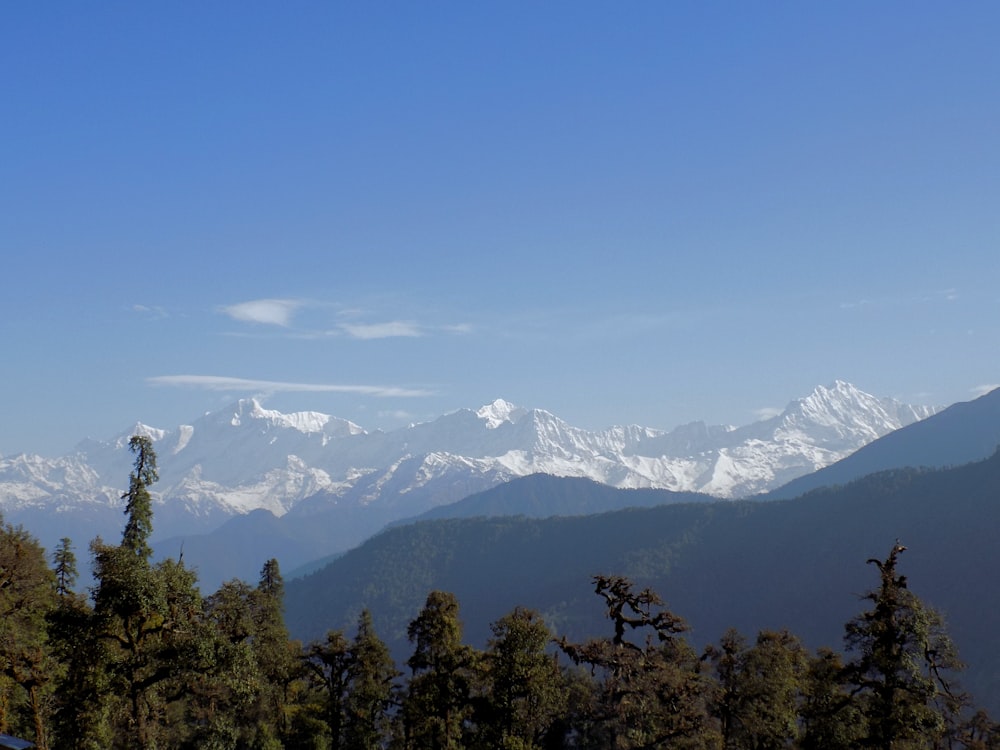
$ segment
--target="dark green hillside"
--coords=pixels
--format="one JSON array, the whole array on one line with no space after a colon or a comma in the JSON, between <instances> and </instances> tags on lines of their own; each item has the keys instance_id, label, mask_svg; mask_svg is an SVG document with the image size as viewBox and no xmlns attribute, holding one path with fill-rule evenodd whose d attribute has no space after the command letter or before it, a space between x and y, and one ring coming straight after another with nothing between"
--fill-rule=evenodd
<instances>
[{"instance_id":1,"label":"dark green hillside","mask_svg":"<svg viewBox=\"0 0 1000 750\"><path fill-rule=\"evenodd\" d=\"M844 623L862 607L857 595L870 588L872 572L865 560L885 555L897 537L910 548L901 566L916 594L945 613L952 634L970 668L965 681L979 701L994 710L1000 705L1000 589L994 577L1000 569L1000 552L995 539L1000 523L1000 455L979 463L947 470L897 470L874 475L835 490L819 490L794 501L691 504L629 510L588 517L547 519L507 518L434 521L388 530L315 574L287 585L287 620L294 635L307 639L319 637L329 628L349 627L364 606L372 610L378 631L401 653L405 653L405 629L431 588L452 591L458 596L469 642L484 643L490 623L518 604L542 610L557 631L575 637L599 630L603 613L594 604L589 578L596 573L623 575L659 590L673 610L690 621L696 646L718 639L728 626L751 634L762 628L787 627L811 645L840 648Z\"/></svg>"}]
</instances>

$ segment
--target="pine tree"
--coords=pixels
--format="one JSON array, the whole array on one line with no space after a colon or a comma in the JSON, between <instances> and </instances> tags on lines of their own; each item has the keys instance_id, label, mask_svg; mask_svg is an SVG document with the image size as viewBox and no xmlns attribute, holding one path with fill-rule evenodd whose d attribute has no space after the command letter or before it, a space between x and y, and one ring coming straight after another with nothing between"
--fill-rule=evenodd
<instances>
[{"instance_id":1,"label":"pine tree","mask_svg":"<svg viewBox=\"0 0 1000 750\"><path fill-rule=\"evenodd\" d=\"M58 667L51 655L48 640L47 617L54 607L54 576L47 566L44 551L35 538L22 528L0 523L0 733L14 732L33 737L37 747L43 750L48 747L46 726L50 709L51 688Z\"/></svg>"},{"instance_id":2,"label":"pine tree","mask_svg":"<svg viewBox=\"0 0 1000 750\"><path fill-rule=\"evenodd\" d=\"M121 498L127 501L125 511L127 518L121 546L148 561L152 552L147 541L152 532L152 503L148 488L158 480L156 456L151 439L145 436L132 436L129 443L129 450L135 454L134 470L130 475L129 489Z\"/></svg>"},{"instance_id":3,"label":"pine tree","mask_svg":"<svg viewBox=\"0 0 1000 750\"><path fill-rule=\"evenodd\" d=\"M545 652L552 638L551 632L536 612L519 607L490 626L493 636L482 661L482 688L483 698L477 720L478 742L481 747L527 750L543 747L553 725L566 709L566 695L559 666L554 656Z\"/></svg>"},{"instance_id":4,"label":"pine tree","mask_svg":"<svg viewBox=\"0 0 1000 750\"><path fill-rule=\"evenodd\" d=\"M745 639L732 629L724 635L718 648L709 648L705 654L714 664L719 690L712 709L719 720L724 747L733 749L776 750L787 747L798 735L799 700L804 688L808 659L805 650L797 639L788 632L762 631L753 646L747 646Z\"/></svg>"},{"instance_id":5,"label":"pine tree","mask_svg":"<svg viewBox=\"0 0 1000 750\"><path fill-rule=\"evenodd\" d=\"M906 578L896 572L898 557L906 548L897 542L885 560L870 559L880 572L880 586L865 596L873 606L847 623L845 642L856 658L848 665L848 676L866 721L866 732L859 745L883 750L900 750L904 748L933 748L958 710L960 701L949 675L961 667L954 648L937 613L923 604L908 588Z\"/></svg>"},{"instance_id":6,"label":"pine tree","mask_svg":"<svg viewBox=\"0 0 1000 750\"><path fill-rule=\"evenodd\" d=\"M800 709L801 735L799 746L802 750L851 750L858 747L864 732L865 723L858 706L858 702L848 689L845 669L841 655L828 648L822 648L809 661L804 686L803 702Z\"/></svg>"},{"instance_id":7,"label":"pine tree","mask_svg":"<svg viewBox=\"0 0 1000 750\"><path fill-rule=\"evenodd\" d=\"M311 643L303 653L303 660L312 683L317 687L322 699L323 706L321 714L326 725L331 750L340 750L344 747L345 701L352 660L347 639L340 630L333 630L328 632L324 641Z\"/></svg>"},{"instance_id":8,"label":"pine tree","mask_svg":"<svg viewBox=\"0 0 1000 750\"><path fill-rule=\"evenodd\" d=\"M659 596L649 589L634 591L630 580L617 576L595 576L595 592L604 599L614 630L613 637L574 644L563 638L558 641L561 649L577 664L587 665L600 679L598 692L588 724L590 728L587 740L595 746L627 750L642 748L710 748L718 746L718 735L707 709L711 684L693 650L681 636L688 629L685 622L665 608ZM645 635L645 639L636 644L635 635Z\"/></svg>"},{"instance_id":9,"label":"pine tree","mask_svg":"<svg viewBox=\"0 0 1000 750\"><path fill-rule=\"evenodd\" d=\"M415 648L408 662L411 673L401 711L404 747L408 750L457 750L463 746L466 724L471 714L470 696L472 673L476 658L475 651L461 643L462 628L458 615L458 602L452 593L433 591L428 595L424 608L410 624L407 633Z\"/></svg>"},{"instance_id":10,"label":"pine tree","mask_svg":"<svg viewBox=\"0 0 1000 750\"><path fill-rule=\"evenodd\" d=\"M399 675L386 644L375 633L370 612L365 608L359 617L357 632L350 648L350 682L345 702L344 750L380 750L388 738L390 726L389 713L396 691L395 680Z\"/></svg>"},{"instance_id":11,"label":"pine tree","mask_svg":"<svg viewBox=\"0 0 1000 750\"><path fill-rule=\"evenodd\" d=\"M157 479L155 453L149 437L133 436L128 447L136 455L129 490L125 495L127 519L120 546L107 545L97 538L92 544L96 584L91 628L94 639L106 647L102 664L103 678L91 678L103 687L104 712L116 748L154 750L162 744L165 733L164 722L170 694L183 679L185 670L196 669L194 636L201 610L195 575L179 562L166 561L154 567L150 563L151 550L147 541L152 531L152 509L148 486Z\"/></svg>"},{"instance_id":12,"label":"pine tree","mask_svg":"<svg viewBox=\"0 0 1000 750\"><path fill-rule=\"evenodd\" d=\"M261 675L257 712L258 746L263 747L279 747L282 737L291 730L289 711L291 704L289 689L300 673L300 646L291 643L284 619L284 582L277 559L270 559L263 565L257 587L250 594L250 608L253 631L250 642L253 656Z\"/></svg>"},{"instance_id":13,"label":"pine tree","mask_svg":"<svg viewBox=\"0 0 1000 750\"><path fill-rule=\"evenodd\" d=\"M72 594L78 576L76 556L73 550L71 539L64 536L60 541L59 546L53 556L54 572L56 579L56 592L61 598Z\"/></svg>"},{"instance_id":14,"label":"pine tree","mask_svg":"<svg viewBox=\"0 0 1000 750\"><path fill-rule=\"evenodd\" d=\"M242 581L234 580L223 583L215 593L205 599L203 606L205 629L201 646L205 667L193 676L187 698L185 723L193 728L189 743L192 748L215 748L250 747L256 734L258 701L264 682L251 645L255 628L250 601L255 589Z\"/></svg>"},{"instance_id":15,"label":"pine tree","mask_svg":"<svg viewBox=\"0 0 1000 750\"><path fill-rule=\"evenodd\" d=\"M60 666L55 692L55 703L51 726L54 747L69 750L86 750L109 747L111 743L111 731L106 714L109 693L107 681L108 644L97 638L93 610L87 598L73 591L76 575L75 557L69 538L63 538L53 557L57 596L56 605L49 616L49 630L53 653Z\"/></svg>"}]
</instances>

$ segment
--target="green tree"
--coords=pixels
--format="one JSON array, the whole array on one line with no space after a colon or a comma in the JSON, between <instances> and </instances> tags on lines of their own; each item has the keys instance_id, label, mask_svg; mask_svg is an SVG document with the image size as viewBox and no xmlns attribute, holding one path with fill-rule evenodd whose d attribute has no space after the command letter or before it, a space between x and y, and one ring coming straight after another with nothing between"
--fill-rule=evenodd
<instances>
[{"instance_id":1,"label":"green tree","mask_svg":"<svg viewBox=\"0 0 1000 750\"><path fill-rule=\"evenodd\" d=\"M73 590L77 574L75 557L70 540L64 537L53 556L54 574L56 582L56 605L49 615L49 631L52 650L61 667L55 690L56 699L51 725L54 746L68 750L86 750L111 747L111 729L107 720L108 688L106 665L109 653L108 644L96 637L93 609L87 598Z\"/></svg>"},{"instance_id":2,"label":"green tree","mask_svg":"<svg viewBox=\"0 0 1000 750\"><path fill-rule=\"evenodd\" d=\"M753 646L748 647L744 638L733 629L722 637L719 648L709 648L706 653L715 668L718 690L713 711L719 719L724 747L736 750L777 750L788 747L798 735L799 700L803 690L807 670L808 656L798 639L787 632L762 631Z\"/></svg>"},{"instance_id":3,"label":"green tree","mask_svg":"<svg viewBox=\"0 0 1000 750\"><path fill-rule=\"evenodd\" d=\"M152 567L148 539L152 531L152 509L148 486L157 479L155 453L149 437L133 436L128 447L136 455L129 490L125 495L127 520L120 546L107 545L97 538L92 544L96 584L92 622L93 637L107 646L103 663L104 679L106 715L116 747L145 750L160 748L167 733L164 726L167 708L187 672L197 669L195 633L202 609L194 574L178 562L166 561Z\"/></svg>"},{"instance_id":4,"label":"green tree","mask_svg":"<svg viewBox=\"0 0 1000 750\"><path fill-rule=\"evenodd\" d=\"M55 578L47 566L44 551L35 538L22 528L0 523L0 732L14 732L33 737L37 747L44 749L48 747L47 728L52 683L56 675L57 664L51 656L48 640L47 617L54 607Z\"/></svg>"},{"instance_id":5,"label":"green tree","mask_svg":"<svg viewBox=\"0 0 1000 750\"><path fill-rule=\"evenodd\" d=\"M234 580L223 583L217 591L206 598L203 605L205 630L200 645L204 667L193 676L190 683L184 722L193 729L186 745L192 748L218 748L251 747L257 731L257 711L264 681L251 644L255 627L250 603L254 588L242 581Z\"/></svg>"},{"instance_id":6,"label":"green tree","mask_svg":"<svg viewBox=\"0 0 1000 750\"><path fill-rule=\"evenodd\" d=\"M476 657L475 651L461 643L462 629L458 614L458 601L452 593L433 591L428 595L424 608L409 625L407 634L415 649L407 663L411 672L401 710L403 745L407 750L457 750L463 746L467 720L471 717L471 683Z\"/></svg>"},{"instance_id":7,"label":"green tree","mask_svg":"<svg viewBox=\"0 0 1000 750\"><path fill-rule=\"evenodd\" d=\"M303 655L303 660L309 676L323 698L323 708L321 714L326 725L331 750L341 750L344 746L345 703L352 662L348 641L340 630L329 630L324 641L310 644Z\"/></svg>"},{"instance_id":8,"label":"green tree","mask_svg":"<svg viewBox=\"0 0 1000 750\"><path fill-rule=\"evenodd\" d=\"M799 746L802 750L851 750L858 747L863 736L865 723L854 696L849 692L842 655L825 647L809 660L804 687L803 701L800 709L801 735Z\"/></svg>"},{"instance_id":9,"label":"green tree","mask_svg":"<svg viewBox=\"0 0 1000 750\"><path fill-rule=\"evenodd\" d=\"M148 560L152 551L147 541L152 532L152 501L148 489L158 479L156 455L150 438L145 436L131 436L128 449L135 454L134 468L129 477L129 490L121 496L126 502L125 512L127 519L121 546L143 559Z\"/></svg>"},{"instance_id":10,"label":"green tree","mask_svg":"<svg viewBox=\"0 0 1000 750\"><path fill-rule=\"evenodd\" d=\"M567 698L559 665L554 656L545 652L552 638L551 632L536 612L519 607L491 625L493 636L482 661L482 685L483 699L477 719L478 742L481 747L526 750L544 747L553 725L567 708Z\"/></svg>"},{"instance_id":11,"label":"green tree","mask_svg":"<svg viewBox=\"0 0 1000 750\"><path fill-rule=\"evenodd\" d=\"M718 746L718 733L708 712L711 683L694 651L681 636L688 629L683 620L664 608L662 600L650 589L635 591L630 580L616 576L595 576L595 592L604 599L615 632L611 638L591 640L583 644L571 644L563 637L559 642L561 648L575 663L587 665L601 682L589 723L587 746L627 750L642 748L713 748ZM637 643L633 640L638 634L646 637Z\"/></svg>"},{"instance_id":12,"label":"green tree","mask_svg":"<svg viewBox=\"0 0 1000 750\"><path fill-rule=\"evenodd\" d=\"M365 608L359 617L357 632L350 648L350 681L345 703L344 750L380 750L389 738L390 726L389 712L393 702L396 690L395 680L399 675L386 644L375 633L370 612Z\"/></svg>"},{"instance_id":13,"label":"green tree","mask_svg":"<svg viewBox=\"0 0 1000 750\"><path fill-rule=\"evenodd\" d=\"M300 645L291 642L284 620L284 582L277 559L270 559L263 565L257 587L251 592L249 602L253 630L250 641L252 654L262 676L257 705L257 738L255 747L265 748L280 747L284 736L292 731L295 683L302 675Z\"/></svg>"},{"instance_id":14,"label":"green tree","mask_svg":"<svg viewBox=\"0 0 1000 750\"><path fill-rule=\"evenodd\" d=\"M63 537L60 541L59 545L53 556L54 573L56 578L56 592L61 597L71 596L75 587L78 574L76 558L70 537Z\"/></svg>"},{"instance_id":15,"label":"green tree","mask_svg":"<svg viewBox=\"0 0 1000 750\"><path fill-rule=\"evenodd\" d=\"M908 588L906 578L897 572L898 557L906 548L897 542L885 560L869 559L879 569L880 585L865 596L873 606L846 624L845 643L855 656L846 669L849 680L867 724L859 745L887 750L934 747L959 709L960 701L951 680L951 674L962 667L939 614L926 606Z\"/></svg>"}]
</instances>

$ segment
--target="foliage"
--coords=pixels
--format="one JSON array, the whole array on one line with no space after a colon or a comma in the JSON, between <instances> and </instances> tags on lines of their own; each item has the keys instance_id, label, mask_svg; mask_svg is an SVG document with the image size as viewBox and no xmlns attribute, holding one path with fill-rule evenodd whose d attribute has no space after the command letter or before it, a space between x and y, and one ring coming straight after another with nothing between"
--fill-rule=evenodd
<instances>
[{"instance_id":1,"label":"foliage","mask_svg":"<svg viewBox=\"0 0 1000 750\"><path fill-rule=\"evenodd\" d=\"M18 732L32 737L39 748L47 748L46 726L51 710L51 688L58 669L49 649L46 616L54 605L54 575L49 571L43 549L25 529L0 523L0 733Z\"/></svg>"},{"instance_id":2,"label":"foliage","mask_svg":"<svg viewBox=\"0 0 1000 750\"><path fill-rule=\"evenodd\" d=\"M938 614L926 606L909 590L906 578L897 572L898 557L907 548L896 542L886 560L870 559L880 572L880 586L865 596L873 606L846 624L845 643L857 655L848 668L848 678L865 718L866 733L861 741L863 745L888 750L895 748L933 748L945 735L962 701L950 679L950 673L961 668L955 649Z\"/></svg>"},{"instance_id":3,"label":"foliage","mask_svg":"<svg viewBox=\"0 0 1000 750\"><path fill-rule=\"evenodd\" d=\"M706 698L709 694L709 684L691 647L679 636L688 629L683 620L664 608L660 597L648 588L635 592L630 581L618 576L595 576L595 592L604 599L615 632L611 638L595 639L579 644L560 638L559 647L577 664L587 665L598 680L596 703L587 732L589 742L616 749L677 747L682 748L709 748L717 746L717 733L708 715ZM628 637L643 634L645 639L637 643Z\"/></svg>"},{"instance_id":4,"label":"foliage","mask_svg":"<svg viewBox=\"0 0 1000 750\"><path fill-rule=\"evenodd\" d=\"M401 711L401 746L407 750L456 750L464 746L467 720L472 716L471 689L477 654L462 642L457 598L448 592L432 591L428 596L424 607L407 629L415 650L407 663L411 671Z\"/></svg>"},{"instance_id":5,"label":"foliage","mask_svg":"<svg viewBox=\"0 0 1000 750\"><path fill-rule=\"evenodd\" d=\"M485 748L519 748L525 750L544 747L558 732L554 727L567 708L567 695L562 674L554 654L547 653L546 648L553 638L551 632L537 612L518 607L492 625L493 637L480 664L479 691L482 696L476 721L478 728L476 744Z\"/></svg>"}]
</instances>

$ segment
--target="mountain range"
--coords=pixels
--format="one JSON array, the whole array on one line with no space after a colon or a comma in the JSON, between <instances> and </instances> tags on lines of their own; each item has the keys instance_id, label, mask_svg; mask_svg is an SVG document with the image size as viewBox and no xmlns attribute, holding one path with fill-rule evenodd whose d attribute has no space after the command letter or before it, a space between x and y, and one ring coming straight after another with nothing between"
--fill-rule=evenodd
<instances>
[{"instance_id":1,"label":"mountain range","mask_svg":"<svg viewBox=\"0 0 1000 750\"><path fill-rule=\"evenodd\" d=\"M121 531L123 507L120 499L132 461L126 447L132 433L152 438L159 458L160 480L154 487L154 542L160 555L185 554L208 586L231 576L252 577L266 558L276 556L288 567L353 547L390 522L454 502L517 477L538 473L583 478L618 488L647 488L733 499L766 492L842 459L874 440L934 414L938 410L875 397L839 380L791 403L777 416L741 427L688 424L668 432L634 425L589 432L572 426L545 410L520 408L502 400L389 432L369 432L351 422L316 412L282 414L250 398L169 431L138 423L112 440L85 440L69 455L53 458L24 454L0 458L0 510L8 522L25 524L49 548L66 535L79 546L98 536L113 540Z\"/></svg>"}]
</instances>

